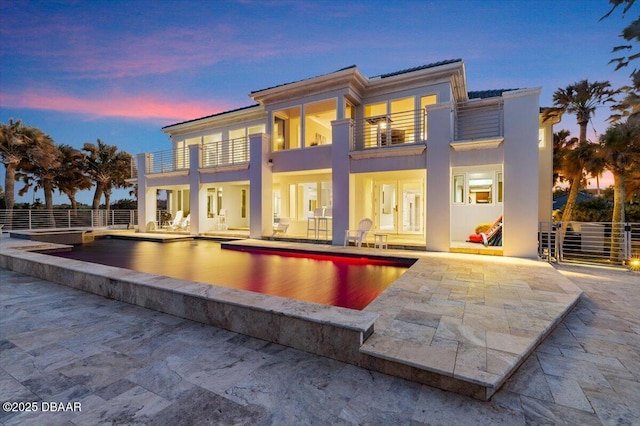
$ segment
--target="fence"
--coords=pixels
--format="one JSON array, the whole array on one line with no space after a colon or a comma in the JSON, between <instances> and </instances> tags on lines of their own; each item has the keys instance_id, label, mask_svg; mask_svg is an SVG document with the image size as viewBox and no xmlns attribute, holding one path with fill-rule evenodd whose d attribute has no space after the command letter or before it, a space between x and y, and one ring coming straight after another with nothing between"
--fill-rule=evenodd
<instances>
[{"instance_id":1,"label":"fence","mask_svg":"<svg viewBox=\"0 0 640 426\"><path fill-rule=\"evenodd\" d=\"M136 226L138 222L137 211L133 210L30 210L23 210L15 209L13 210L0 210L0 224L4 225L4 230L21 230L55 228L95 227L129 227Z\"/></svg>"},{"instance_id":2,"label":"fence","mask_svg":"<svg viewBox=\"0 0 640 426\"><path fill-rule=\"evenodd\" d=\"M577 262L616 265L627 264L630 259L640 259L640 223L580 222L573 221L565 223L559 222L555 223L543 222L539 223L539 256L554 262Z\"/></svg>"}]
</instances>

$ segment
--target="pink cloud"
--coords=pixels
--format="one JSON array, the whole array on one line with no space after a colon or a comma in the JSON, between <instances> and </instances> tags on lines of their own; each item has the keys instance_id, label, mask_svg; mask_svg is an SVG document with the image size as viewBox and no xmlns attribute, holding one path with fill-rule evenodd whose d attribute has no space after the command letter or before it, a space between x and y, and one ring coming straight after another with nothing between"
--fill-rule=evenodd
<instances>
[{"instance_id":1,"label":"pink cloud","mask_svg":"<svg viewBox=\"0 0 640 426\"><path fill-rule=\"evenodd\" d=\"M235 108L237 106L213 102L187 101L174 101L146 95L128 95L108 96L102 95L92 98L82 98L52 91L40 91L36 93L29 91L17 94L0 93L0 103L3 107L46 110L59 112L80 114L95 118L114 117L149 120L188 120Z\"/></svg>"}]
</instances>

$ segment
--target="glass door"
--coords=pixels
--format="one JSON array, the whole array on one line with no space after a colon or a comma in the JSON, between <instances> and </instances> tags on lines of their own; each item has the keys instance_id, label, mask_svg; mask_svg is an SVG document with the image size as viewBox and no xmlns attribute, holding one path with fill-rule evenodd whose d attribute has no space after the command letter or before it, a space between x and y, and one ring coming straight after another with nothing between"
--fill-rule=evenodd
<instances>
[{"instance_id":1,"label":"glass door","mask_svg":"<svg viewBox=\"0 0 640 426\"><path fill-rule=\"evenodd\" d=\"M377 185L377 202L376 229L389 233L397 233L397 214L398 210L397 197L397 182L381 182Z\"/></svg>"},{"instance_id":2,"label":"glass door","mask_svg":"<svg viewBox=\"0 0 640 426\"><path fill-rule=\"evenodd\" d=\"M375 228L381 232L388 233L420 234L424 232L424 194L422 181L418 180L401 180L397 181L379 181L375 183L376 198L374 199L375 223Z\"/></svg>"},{"instance_id":3,"label":"glass door","mask_svg":"<svg viewBox=\"0 0 640 426\"><path fill-rule=\"evenodd\" d=\"M402 189L402 196L399 208L399 215L402 219L401 226L401 231L404 233L422 233L423 227L423 204L422 185L420 181L401 181L400 185Z\"/></svg>"}]
</instances>

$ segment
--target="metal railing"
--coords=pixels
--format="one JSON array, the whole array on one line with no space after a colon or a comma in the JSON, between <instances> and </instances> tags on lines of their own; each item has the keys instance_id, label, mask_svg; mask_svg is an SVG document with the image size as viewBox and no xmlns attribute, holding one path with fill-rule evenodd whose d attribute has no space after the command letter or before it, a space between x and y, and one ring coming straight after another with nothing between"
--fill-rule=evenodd
<instances>
[{"instance_id":1,"label":"metal railing","mask_svg":"<svg viewBox=\"0 0 640 426\"><path fill-rule=\"evenodd\" d=\"M137 210L35 210L31 210L13 209L15 210L0 210L0 224L4 225L3 230L29 230L34 229L90 227L94 228L101 227L132 227L137 225L138 221L138 217Z\"/></svg>"},{"instance_id":2,"label":"metal railing","mask_svg":"<svg viewBox=\"0 0 640 426\"><path fill-rule=\"evenodd\" d=\"M184 146L184 147L177 149L164 150L146 154L146 173L149 174L174 172L175 171L188 170L190 158L189 153L189 146Z\"/></svg>"},{"instance_id":3,"label":"metal railing","mask_svg":"<svg viewBox=\"0 0 640 426\"><path fill-rule=\"evenodd\" d=\"M640 223L582 222L573 221L565 223L559 222L555 223L543 222L539 223L539 257L555 262L564 262L568 261L575 262L621 265L627 264L630 259L636 259L640 257Z\"/></svg>"},{"instance_id":4,"label":"metal railing","mask_svg":"<svg viewBox=\"0 0 640 426\"><path fill-rule=\"evenodd\" d=\"M202 145L202 154L201 163L202 167L217 167L245 163L249 163L249 139L246 137L228 140L204 143Z\"/></svg>"},{"instance_id":5,"label":"metal railing","mask_svg":"<svg viewBox=\"0 0 640 426\"><path fill-rule=\"evenodd\" d=\"M414 110L397 113L367 117L360 119L354 121L354 131L351 150L355 151L388 147L401 144L409 144L423 141L427 139L427 134L426 129L427 119L426 110Z\"/></svg>"},{"instance_id":6,"label":"metal railing","mask_svg":"<svg viewBox=\"0 0 640 426\"><path fill-rule=\"evenodd\" d=\"M461 102L456 105L455 127L455 140L481 139L486 138L503 136L503 104L502 100L493 100L491 101L481 101Z\"/></svg>"}]
</instances>

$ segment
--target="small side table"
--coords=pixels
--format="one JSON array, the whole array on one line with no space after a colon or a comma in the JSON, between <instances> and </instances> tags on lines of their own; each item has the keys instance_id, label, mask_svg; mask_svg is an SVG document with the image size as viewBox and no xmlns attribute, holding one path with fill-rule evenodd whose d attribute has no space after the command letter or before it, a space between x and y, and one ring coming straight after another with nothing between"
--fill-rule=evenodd
<instances>
[{"instance_id":1,"label":"small side table","mask_svg":"<svg viewBox=\"0 0 640 426\"><path fill-rule=\"evenodd\" d=\"M388 241L387 243L388 234L374 233L374 248L381 249L387 249L388 247Z\"/></svg>"}]
</instances>

